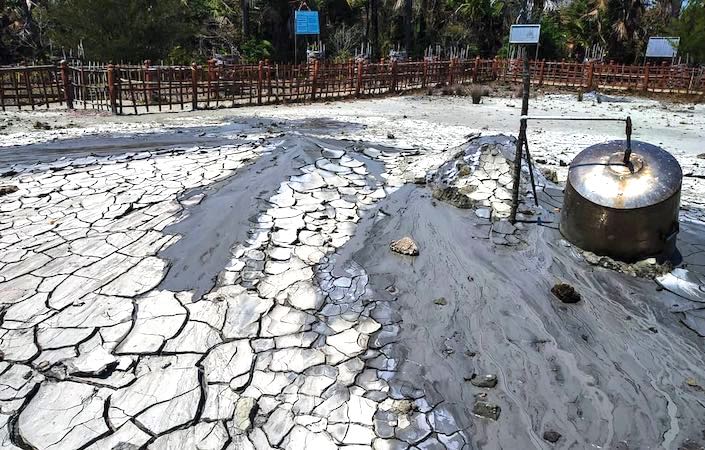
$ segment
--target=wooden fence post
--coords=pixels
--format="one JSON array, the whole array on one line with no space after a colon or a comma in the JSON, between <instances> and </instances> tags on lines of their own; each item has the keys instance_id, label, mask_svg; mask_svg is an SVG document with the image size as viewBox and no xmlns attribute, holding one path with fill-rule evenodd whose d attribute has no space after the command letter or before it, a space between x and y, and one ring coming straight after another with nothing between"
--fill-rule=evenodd
<instances>
[{"instance_id":1,"label":"wooden fence post","mask_svg":"<svg viewBox=\"0 0 705 450\"><path fill-rule=\"evenodd\" d=\"M588 63L587 74L587 84L586 88L588 89L592 89L594 76L594 63L595 62L591 61Z\"/></svg>"},{"instance_id":2,"label":"wooden fence post","mask_svg":"<svg viewBox=\"0 0 705 450\"><path fill-rule=\"evenodd\" d=\"M479 72L480 58L481 57L477 56L474 63L473 71L473 75L472 82L477 83L479 79Z\"/></svg>"},{"instance_id":3,"label":"wooden fence post","mask_svg":"<svg viewBox=\"0 0 705 450\"><path fill-rule=\"evenodd\" d=\"M497 79L498 63L497 57L495 55L495 57L492 61L492 80L496 80Z\"/></svg>"},{"instance_id":4,"label":"wooden fence post","mask_svg":"<svg viewBox=\"0 0 705 450\"><path fill-rule=\"evenodd\" d=\"M453 60L452 57L449 61L448 76L448 85L452 85L453 83Z\"/></svg>"},{"instance_id":5,"label":"wooden fence post","mask_svg":"<svg viewBox=\"0 0 705 450\"><path fill-rule=\"evenodd\" d=\"M425 57L423 61L422 74L422 88L426 88L427 84L428 66L428 61Z\"/></svg>"},{"instance_id":6,"label":"wooden fence post","mask_svg":"<svg viewBox=\"0 0 705 450\"><path fill-rule=\"evenodd\" d=\"M270 64L268 59L264 59L264 63L267 68L267 74L266 78L267 82L267 103L270 103L272 99L272 65Z\"/></svg>"},{"instance_id":7,"label":"wooden fence post","mask_svg":"<svg viewBox=\"0 0 705 450\"><path fill-rule=\"evenodd\" d=\"M60 63L60 69L62 82L64 90L64 99L66 103L68 109L73 109L73 95L72 88L70 80L68 73L68 67L66 61L62 60Z\"/></svg>"},{"instance_id":8,"label":"wooden fence post","mask_svg":"<svg viewBox=\"0 0 705 450\"><path fill-rule=\"evenodd\" d=\"M391 73L391 79L390 92L396 92L397 88L397 61L393 60L390 67Z\"/></svg>"},{"instance_id":9,"label":"wooden fence post","mask_svg":"<svg viewBox=\"0 0 705 450\"><path fill-rule=\"evenodd\" d=\"M545 59L542 59L540 63L539 76L538 86L543 86L544 77Z\"/></svg>"},{"instance_id":10,"label":"wooden fence post","mask_svg":"<svg viewBox=\"0 0 705 450\"><path fill-rule=\"evenodd\" d=\"M259 61L258 68L257 90L257 104L260 105L262 104L262 98L263 76L263 61Z\"/></svg>"},{"instance_id":11,"label":"wooden fence post","mask_svg":"<svg viewBox=\"0 0 705 450\"><path fill-rule=\"evenodd\" d=\"M311 100L315 102L317 87L318 73L319 65L319 61L314 59L313 68L312 81Z\"/></svg>"},{"instance_id":12,"label":"wooden fence post","mask_svg":"<svg viewBox=\"0 0 705 450\"><path fill-rule=\"evenodd\" d=\"M647 92L649 83L650 67L649 63L647 63L644 68L644 77L642 89L645 92Z\"/></svg>"},{"instance_id":13,"label":"wooden fence post","mask_svg":"<svg viewBox=\"0 0 705 450\"><path fill-rule=\"evenodd\" d=\"M109 64L107 70L108 93L109 97L110 106L112 114L117 114L117 106L115 86L114 68L113 64Z\"/></svg>"},{"instance_id":14,"label":"wooden fence post","mask_svg":"<svg viewBox=\"0 0 705 450\"><path fill-rule=\"evenodd\" d=\"M151 60L144 60L144 79L146 88L147 106L152 100L152 88L151 84L152 80L152 75L150 69L151 64Z\"/></svg>"},{"instance_id":15,"label":"wooden fence post","mask_svg":"<svg viewBox=\"0 0 705 450\"><path fill-rule=\"evenodd\" d=\"M197 111L198 107L198 65L194 62L191 66L191 70L192 92L192 109Z\"/></svg>"},{"instance_id":16,"label":"wooden fence post","mask_svg":"<svg viewBox=\"0 0 705 450\"><path fill-rule=\"evenodd\" d=\"M364 65L362 60L360 60L359 62L358 60L357 72L356 93L356 97L360 97L362 93L362 86Z\"/></svg>"}]
</instances>

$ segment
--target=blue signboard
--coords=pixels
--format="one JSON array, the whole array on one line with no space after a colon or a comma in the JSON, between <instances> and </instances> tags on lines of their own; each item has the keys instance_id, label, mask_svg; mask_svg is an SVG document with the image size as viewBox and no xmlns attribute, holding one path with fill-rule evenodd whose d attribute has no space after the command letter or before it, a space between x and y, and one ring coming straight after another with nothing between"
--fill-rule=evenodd
<instances>
[{"instance_id":1,"label":"blue signboard","mask_svg":"<svg viewBox=\"0 0 705 450\"><path fill-rule=\"evenodd\" d=\"M303 35L320 34L319 16L317 11L295 11L295 22L296 34Z\"/></svg>"}]
</instances>

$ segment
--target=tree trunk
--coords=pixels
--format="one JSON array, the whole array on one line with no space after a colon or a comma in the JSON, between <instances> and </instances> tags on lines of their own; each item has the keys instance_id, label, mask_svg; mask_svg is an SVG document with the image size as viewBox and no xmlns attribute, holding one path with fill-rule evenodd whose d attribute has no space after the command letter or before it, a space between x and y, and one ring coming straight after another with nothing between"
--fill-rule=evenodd
<instances>
[{"instance_id":1,"label":"tree trunk","mask_svg":"<svg viewBox=\"0 0 705 450\"><path fill-rule=\"evenodd\" d=\"M682 6L682 0L671 0L671 16L674 18L678 18L680 15L681 10Z\"/></svg>"},{"instance_id":2,"label":"tree trunk","mask_svg":"<svg viewBox=\"0 0 705 450\"><path fill-rule=\"evenodd\" d=\"M19 5L22 11L22 18L24 21L26 29L29 35L29 39L27 40L32 50L32 55L35 59L38 55L40 44L38 41L38 31L37 26L32 15L31 7L32 3L26 0L20 0Z\"/></svg>"},{"instance_id":3,"label":"tree trunk","mask_svg":"<svg viewBox=\"0 0 705 450\"><path fill-rule=\"evenodd\" d=\"M372 49L372 53L371 57L373 61L378 58L380 54L379 41L379 0L369 0L370 4L371 33Z\"/></svg>"},{"instance_id":4,"label":"tree trunk","mask_svg":"<svg viewBox=\"0 0 705 450\"><path fill-rule=\"evenodd\" d=\"M540 23L540 22L545 5L545 4L544 0L534 0L533 3L532 7L531 20L535 23Z\"/></svg>"},{"instance_id":5,"label":"tree trunk","mask_svg":"<svg viewBox=\"0 0 705 450\"><path fill-rule=\"evenodd\" d=\"M249 0L241 0L242 20L242 33L244 41L248 40L250 34L249 23Z\"/></svg>"},{"instance_id":6,"label":"tree trunk","mask_svg":"<svg viewBox=\"0 0 705 450\"><path fill-rule=\"evenodd\" d=\"M413 0L404 0L404 17L405 39L405 48L409 57L411 57L413 50L413 31L412 27L413 11Z\"/></svg>"}]
</instances>

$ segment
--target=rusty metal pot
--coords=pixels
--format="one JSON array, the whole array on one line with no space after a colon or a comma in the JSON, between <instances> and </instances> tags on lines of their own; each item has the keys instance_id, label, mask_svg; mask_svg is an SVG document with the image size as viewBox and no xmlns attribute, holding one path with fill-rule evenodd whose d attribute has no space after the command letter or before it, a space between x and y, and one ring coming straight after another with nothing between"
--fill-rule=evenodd
<instances>
[{"instance_id":1,"label":"rusty metal pot","mask_svg":"<svg viewBox=\"0 0 705 450\"><path fill-rule=\"evenodd\" d=\"M631 153L626 151L627 141L612 141L589 147L576 156L570 165L561 216L560 230L565 238L582 249L623 261L634 261L654 256L670 256L675 249L682 178L682 171L678 162L671 154L656 146L638 141L631 141Z\"/></svg>"}]
</instances>

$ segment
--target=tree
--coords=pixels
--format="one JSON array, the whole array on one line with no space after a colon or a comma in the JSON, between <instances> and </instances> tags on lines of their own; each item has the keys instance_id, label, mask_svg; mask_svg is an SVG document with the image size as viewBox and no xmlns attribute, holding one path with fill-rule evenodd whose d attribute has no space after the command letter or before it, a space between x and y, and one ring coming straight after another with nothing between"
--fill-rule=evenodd
<instances>
[{"instance_id":1,"label":"tree","mask_svg":"<svg viewBox=\"0 0 705 450\"><path fill-rule=\"evenodd\" d=\"M705 0L690 0L686 7L683 11L679 20L675 22L672 28L672 32L681 38L679 49L680 55L688 55L693 61L701 64L705 64Z\"/></svg>"},{"instance_id":2,"label":"tree","mask_svg":"<svg viewBox=\"0 0 705 450\"><path fill-rule=\"evenodd\" d=\"M241 0L241 5L242 27L242 35L244 39L248 39L250 35L249 26L249 0Z\"/></svg>"},{"instance_id":3,"label":"tree","mask_svg":"<svg viewBox=\"0 0 705 450\"><path fill-rule=\"evenodd\" d=\"M404 46L409 56L413 53L413 28L412 24L413 20L413 0L404 0Z\"/></svg>"},{"instance_id":4,"label":"tree","mask_svg":"<svg viewBox=\"0 0 705 450\"><path fill-rule=\"evenodd\" d=\"M191 38L197 34L196 22L188 5L180 0L66 0L49 5L48 9L55 25L52 35L58 45L68 48L75 48L79 43L83 44L87 58L106 62L111 61L139 62L145 59L157 60L166 57L170 50L177 45L192 46Z\"/></svg>"}]
</instances>

